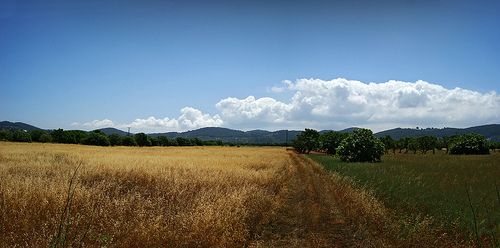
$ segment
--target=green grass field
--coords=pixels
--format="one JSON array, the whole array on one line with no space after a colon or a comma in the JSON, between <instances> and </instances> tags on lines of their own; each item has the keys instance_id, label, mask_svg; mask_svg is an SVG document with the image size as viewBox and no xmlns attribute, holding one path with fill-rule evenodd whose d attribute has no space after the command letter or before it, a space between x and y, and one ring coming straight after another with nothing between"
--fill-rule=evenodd
<instances>
[{"instance_id":1,"label":"green grass field","mask_svg":"<svg viewBox=\"0 0 500 248\"><path fill-rule=\"evenodd\" d=\"M433 227L444 232L452 231L460 233L486 246L500 246L500 152L495 152L490 155L470 156L458 156L441 153L423 155L419 154L392 154L384 155L381 163L343 163L338 159L330 156L314 154L308 155L312 159L321 164L327 169L348 177L354 181L356 185L371 190L376 196L380 200L400 218L411 223L426 221ZM408 224L408 229L413 225Z\"/></svg>"}]
</instances>

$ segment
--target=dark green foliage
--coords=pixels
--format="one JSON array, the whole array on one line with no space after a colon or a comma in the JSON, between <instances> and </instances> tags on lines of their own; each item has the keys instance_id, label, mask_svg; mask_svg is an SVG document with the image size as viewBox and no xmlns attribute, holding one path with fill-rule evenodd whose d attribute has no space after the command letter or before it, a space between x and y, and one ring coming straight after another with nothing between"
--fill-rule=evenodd
<instances>
[{"instance_id":1,"label":"dark green foliage","mask_svg":"<svg viewBox=\"0 0 500 248\"><path fill-rule=\"evenodd\" d=\"M55 129L57 130L53 130L50 134L52 138L52 140L56 143L63 143L64 137L64 130L62 129Z\"/></svg>"},{"instance_id":2,"label":"dark green foliage","mask_svg":"<svg viewBox=\"0 0 500 248\"><path fill-rule=\"evenodd\" d=\"M42 130L33 130L29 131L29 133L33 142L41 142L40 139L44 134L49 134L46 131Z\"/></svg>"},{"instance_id":3,"label":"dark green foliage","mask_svg":"<svg viewBox=\"0 0 500 248\"><path fill-rule=\"evenodd\" d=\"M413 138L408 138L408 141L406 149L407 151L409 150L413 151L414 154L416 154L416 153L419 148L419 144L417 140L417 138L411 137Z\"/></svg>"},{"instance_id":4,"label":"dark green foliage","mask_svg":"<svg viewBox=\"0 0 500 248\"><path fill-rule=\"evenodd\" d=\"M403 148L405 150L405 154L408 150L408 146L410 138L403 138L401 139L396 141L395 145L398 150L399 148L399 153L402 153Z\"/></svg>"},{"instance_id":5,"label":"dark green foliage","mask_svg":"<svg viewBox=\"0 0 500 248\"><path fill-rule=\"evenodd\" d=\"M79 130L71 130L65 131L62 129L52 130L51 134L53 141L57 143L76 144L81 144L84 139L86 138L87 134L87 132Z\"/></svg>"},{"instance_id":6,"label":"dark green foliage","mask_svg":"<svg viewBox=\"0 0 500 248\"><path fill-rule=\"evenodd\" d=\"M120 135L116 134L112 134L108 136L109 141L111 146L117 146L122 145L122 137Z\"/></svg>"},{"instance_id":7,"label":"dark green foliage","mask_svg":"<svg viewBox=\"0 0 500 248\"><path fill-rule=\"evenodd\" d=\"M203 146L203 141L198 138L193 138L192 140L191 138L191 143L196 146Z\"/></svg>"},{"instance_id":8,"label":"dark green foliage","mask_svg":"<svg viewBox=\"0 0 500 248\"><path fill-rule=\"evenodd\" d=\"M389 150L392 150L394 154L395 152L396 146L396 142L391 136L387 135L380 139L383 144L384 144L386 154Z\"/></svg>"},{"instance_id":9,"label":"dark green foliage","mask_svg":"<svg viewBox=\"0 0 500 248\"><path fill-rule=\"evenodd\" d=\"M144 133L138 133L134 135L134 138L137 143L137 145L142 147L143 146L152 146L150 138Z\"/></svg>"},{"instance_id":10,"label":"dark green foliage","mask_svg":"<svg viewBox=\"0 0 500 248\"><path fill-rule=\"evenodd\" d=\"M135 137L129 136L125 136L121 138L121 145L126 146L136 146L138 145L135 139L133 138Z\"/></svg>"},{"instance_id":11,"label":"dark green foliage","mask_svg":"<svg viewBox=\"0 0 500 248\"><path fill-rule=\"evenodd\" d=\"M304 129L306 130L297 135L296 139L294 140L292 144L295 149L300 153L302 153L309 154L311 151L319 148L319 139L320 135L318 131L311 129Z\"/></svg>"},{"instance_id":12,"label":"dark green foliage","mask_svg":"<svg viewBox=\"0 0 500 248\"><path fill-rule=\"evenodd\" d=\"M349 162L376 162L381 161L381 157L384 152L384 146L382 142L377 138L373 134L371 130L367 129L357 129L348 135L341 143L337 150L337 153L342 161Z\"/></svg>"},{"instance_id":13,"label":"dark green foliage","mask_svg":"<svg viewBox=\"0 0 500 248\"><path fill-rule=\"evenodd\" d=\"M39 137L39 138L38 142L45 143L52 142L52 138L50 134L49 133L45 133L43 134Z\"/></svg>"},{"instance_id":14,"label":"dark green foliage","mask_svg":"<svg viewBox=\"0 0 500 248\"><path fill-rule=\"evenodd\" d=\"M32 142L31 137L29 133L23 130L14 130L12 136L12 141L21 142Z\"/></svg>"},{"instance_id":15,"label":"dark green foliage","mask_svg":"<svg viewBox=\"0 0 500 248\"><path fill-rule=\"evenodd\" d=\"M329 155L335 155L336 153L337 148L340 144L343 139L348 135L347 133L343 133L331 131L329 131L320 135L320 139L321 149Z\"/></svg>"},{"instance_id":16,"label":"dark green foliage","mask_svg":"<svg viewBox=\"0 0 500 248\"><path fill-rule=\"evenodd\" d=\"M170 139L169 142L169 146L178 146L177 139Z\"/></svg>"},{"instance_id":17,"label":"dark green foliage","mask_svg":"<svg viewBox=\"0 0 500 248\"><path fill-rule=\"evenodd\" d=\"M159 146L159 142L157 138L155 137L150 137L148 136L149 139L151 143L151 146Z\"/></svg>"},{"instance_id":18,"label":"dark green foliage","mask_svg":"<svg viewBox=\"0 0 500 248\"><path fill-rule=\"evenodd\" d=\"M107 136L101 132L97 132L93 131L95 132L90 132L86 137L81 140L82 142L82 144L88 145L105 146L109 146L110 144L110 142Z\"/></svg>"},{"instance_id":19,"label":"dark green foliage","mask_svg":"<svg viewBox=\"0 0 500 248\"><path fill-rule=\"evenodd\" d=\"M418 137L417 140L418 146L423 154L424 154L428 153L426 152L432 150L433 152L434 153L438 143L438 139L436 137L432 136L421 136L423 137Z\"/></svg>"},{"instance_id":20,"label":"dark green foliage","mask_svg":"<svg viewBox=\"0 0 500 248\"><path fill-rule=\"evenodd\" d=\"M178 137L174 140L176 140L178 146L191 146L193 145L190 139L185 138L181 137Z\"/></svg>"},{"instance_id":21,"label":"dark green foliage","mask_svg":"<svg viewBox=\"0 0 500 248\"><path fill-rule=\"evenodd\" d=\"M13 140L12 139L12 132L9 130L0 130L0 140L9 141Z\"/></svg>"},{"instance_id":22,"label":"dark green foliage","mask_svg":"<svg viewBox=\"0 0 500 248\"><path fill-rule=\"evenodd\" d=\"M450 146L449 154L474 154L476 155L481 154L489 154L489 147L487 142L484 136L477 134L466 134L458 137Z\"/></svg>"},{"instance_id":23,"label":"dark green foliage","mask_svg":"<svg viewBox=\"0 0 500 248\"><path fill-rule=\"evenodd\" d=\"M160 136L156 139L158 140L158 145L161 146L169 146L169 139L165 136Z\"/></svg>"}]
</instances>

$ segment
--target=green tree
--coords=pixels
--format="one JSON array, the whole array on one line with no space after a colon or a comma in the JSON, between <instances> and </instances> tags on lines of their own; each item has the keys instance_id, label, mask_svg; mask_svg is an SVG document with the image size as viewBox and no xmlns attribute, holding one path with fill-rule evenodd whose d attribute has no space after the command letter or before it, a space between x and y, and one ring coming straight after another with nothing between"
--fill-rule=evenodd
<instances>
[{"instance_id":1,"label":"green tree","mask_svg":"<svg viewBox=\"0 0 500 248\"><path fill-rule=\"evenodd\" d=\"M52 137L53 142L58 143L63 143L64 137L65 136L64 131L63 129L55 129L57 130L53 130L50 134Z\"/></svg>"},{"instance_id":2,"label":"green tree","mask_svg":"<svg viewBox=\"0 0 500 248\"><path fill-rule=\"evenodd\" d=\"M391 136L387 135L380 139L381 141L384 145L385 149L385 153L389 153L387 152L392 149L393 153L395 153L396 146L396 142Z\"/></svg>"},{"instance_id":3,"label":"green tree","mask_svg":"<svg viewBox=\"0 0 500 248\"><path fill-rule=\"evenodd\" d=\"M12 139L12 131L10 130L0 130L0 140L9 141L13 140Z\"/></svg>"},{"instance_id":4,"label":"green tree","mask_svg":"<svg viewBox=\"0 0 500 248\"><path fill-rule=\"evenodd\" d=\"M458 137L450 146L449 154L489 154L489 148L488 143L484 136L477 134L471 133L469 134L465 134Z\"/></svg>"},{"instance_id":5,"label":"green tree","mask_svg":"<svg viewBox=\"0 0 500 248\"><path fill-rule=\"evenodd\" d=\"M86 138L87 134L87 132L79 130L68 130L59 129L51 131L51 134L53 141L57 143L76 144L82 143L85 138Z\"/></svg>"},{"instance_id":6,"label":"green tree","mask_svg":"<svg viewBox=\"0 0 500 248\"><path fill-rule=\"evenodd\" d=\"M373 134L371 130L367 129L357 129L351 133L342 141L337 150L337 153L342 161L349 162L376 162L380 161L385 149L383 143L377 138Z\"/></svg>"},{"instance_id":7,"label":"green tree","mask_svg":"<svg viewBox=\"0 0 500 248\"><path fill-rule=\"evenodd\" d=\"M87 136L81 140L82 144L88 145L105 146L109 146L110 144L110 142L107 136L101 132L99 131L100 132L92 131L94 132L89 132Z\"/></svg>"},{"instance_id":8,"label":"green tree","mask_svg":"<svg viewBox=\"0 0 500 248\"><path fill-rule=\"evenodd\" d=\"M311 129L304 129L306 130L297 135L295 139L292 144L295 149L300 153L303 153L308 154L313 150L319 148L319 139L320 135L318 131Z\"/></svg>"},{"instance_id":9,"label":"green tree","mask_svg":"<svg viewBox=\"0 0 500 248\"><path fill-rule=\"evenodd\" d=\"M112 134L108 136L109 141L111 146L118 146L122 145L122 137L120 135L116 134Z\"/></svg>"},{"instance_id":10,"label":"green tree","mask_svg":"<svg viewBox=\"0 0 500 248\"><path fill-rule=\"evenodd\" d=\"M413 151L414 154L416 154L416 153L419 148L419 144L417 138L412 137L408 139L407 150L407 151L409 150Z\"/></svg>"},{"instance_id":11,"label":"green tree","mask_svg":"<svg viewBox=\"0 0 500 248\"><path fill-rule=\"evenodd\" d=\"M190 139L185 138L181 137L178 137L174 140L176 140L178 146L191 146L194 144L192 144Z\"/></svg>"},{"instance_id":12,"label":"green tree","mask_svg":"<svg viewBox=\"0 0 500 248\"><path fill-rule=\"evenodd\" d=\"M402 138L397 141L396 142L396 148L399 149L399 153L402 153L403 148L404 149L406 154L408 151L408 145L410 138L406 137L404 138Z\"/></svg>"},{"instance_id":13,"label":"green tree","mask_svg":"<svg viewBox=\"0 0 500 248\"><path fill-rule=\"evenodd\" d=\"M336 153L337 148L340 144L343 139L347 136L347 133L343 133L331 131L329 131L320 135L320 143L321 149L327 153L329 155L335 155Z\"/></svg>"},{"instance_id":14,"label":"green tree","mask_svg":"<svg viewBox=\"0 0 500 248\"><path fill-rule=\"evenodd\" d=\"M158 138L158 142L160 146L169 146L169 141L168 137L164 136L159 136Z\"/></svg>"},{"instance_id":15,"label":"green tree","mask_svg":"<svg viewBox=\"0 0 500 248\"><path fill-rule=\"evenodd\" d=\"M417 138L418 145L422 153L425 154L429 151L432 150L434 155L435 151L435 150L438 144L438 139L434 136L422 136Z\"/></svg>"},{"instance_id":16,"label":"green tree","mask_svg":"<svg viewBox=\"0 0 500 248\"><path fill-rule=\"evenodd\" d=\"M143 146L152 146L150 138L144 133L138 133L134 135L134 138L137 143L137 145L142 147Z\"/></svg>"},{"instance_id":17,"label":"green tree","mask_svg":"<svg viewBox=\"0 0 500 248\"><path fill-rule=\"evenodd\" d=\"M135 137L129 136L123 136L121 139L121 145L126 146L136 146L138 145L135 139L133 138Z\"/></svg>"},{"instance_id":18,"label":"green tree","mask_svg":"<svg viewBox=\"0 0 500 248\"><path fill-rule=\"evenodd\" d=\"M31 137L29 133L23 130L14 130L13 133L12 137L12 141L21 142L32 142Z\"/></svg>"},{"instance_id":19,"label":"green tree","mask_svg":"<svg viewBox=\"0 0 500 248\"><path fill-rule=\"evenodd\" d=\"M192 139L191 142L193 145L198 146L203 146L203 141L196 137Z\"/></svg>"},{"instance_id":20,"label":"green tree","mask_svg":"<svg viewBox=\"0 0 500 248\"><path fill-rule=\"evenodd\" d=\"M149 137L150 143L151 141L151 146L158 146L160 145L159 142L158 138L154 137Z\"/></svg>"},{"instance_id":21,"label":"green tree","mask_svg":"<svg viewBox=\"0 0 500 248\"><path fill-rule=\"evenodd\" d=\"M47 134L47 131L43 130L31 130L33 131L29 131L31 138L33 142L41 142L40 139L43 136L41 135Z\"/></svg>"},{"instance_id":22,"label":"green tree","mask_svg":"<svg viewBox=\"0 0 500 248\"><path fill-rule=\"evenodd\" d=\"M44 143L52 142L52 138L50 134L49 133L46 133L42 134L39 138L39 142Z\"/></svg>"}]
</instances>

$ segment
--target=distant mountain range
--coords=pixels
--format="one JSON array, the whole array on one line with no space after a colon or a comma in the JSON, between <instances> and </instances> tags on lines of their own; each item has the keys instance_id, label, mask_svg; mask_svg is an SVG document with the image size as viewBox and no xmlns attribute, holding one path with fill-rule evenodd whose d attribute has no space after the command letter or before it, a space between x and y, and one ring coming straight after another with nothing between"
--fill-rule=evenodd
<instances>
[{"instance_id":1,"label":"distant mountain range","mask_svg":"<svg viewBox=\"0 0 500 248\"><path fill-rule=\"evenodd\" d=\"M154 137L161 136L166 136L170 138L182 137L185 138L198 138L202 140L222 140L223 142L240 143L250 143L254 144L273 143L285 143L288 134L288 141L294 140L301 131L294 130L282 130L270 132L271 131L259 130L243 131L217 127L207 127L194 130L183 132L154 133L149 135Z\"/></svg>"},{"instance_id":2,"label":"distant mountain range","mask_svg":"<svg viewBox=\"0 0 500 248\"><path fill-rule=\"evenodd\" d=\"M42 129L22 122L17 122L1 121L0 124L0 130L5 129L17 129L29 131L36 130L42 130Z\"/></svg>"},{"instance_id":3,"label":"distant mountain range","mask_svg":"<svg viewBox=\"0 0 500 248\"><path fill-rule=\"evenodd\" d=\"M268 143L285 143L288 136L288 141L293 140L302 131L296 130L282 130L274 131L258 130L244 131L218 127L208 127L184 132L149 133L152 137L165 136L172 138L180 137L187 138L198 138L202 140L220 140L224 142L261 144ZM396 128L376 133L374 134L378 137L382 137L388 135L394 139L398 139L408 137L416 137L430 135L438 137L442 137L468 133L475 133L480 134L493 141L500 141L500 124L492 124L488 125L477 126L466 128L428 128L424 129ZM18 129L30 131L33 130L41 130L40 128L20 122L1 121L0 124L0 129ZM115 128L102 128L101 131L107 135L116 134L124 136L129 133ZM356 129L356 127L345 129L339 132L350 132ZM326 129L319 132L326 132Z\"/></svg>"},{"instance_id":4,"label":"distant mountain range","mask_svg":"<svg viewBox=\"0 0 500 248\"><path fill-rule=\"evenodd\" d=\"M492 124L488 125L477 126L466 128L429 128L421 129L399 128L392 129L376 133L375 135L378 137L382 137L388 135L394 139L398 139L408 137L431 136L444 137L463 134L468 133L475 133L480 134L486 137L487 139L495 141L500 141L500 124Z\"/></svg>"}]
</instances>

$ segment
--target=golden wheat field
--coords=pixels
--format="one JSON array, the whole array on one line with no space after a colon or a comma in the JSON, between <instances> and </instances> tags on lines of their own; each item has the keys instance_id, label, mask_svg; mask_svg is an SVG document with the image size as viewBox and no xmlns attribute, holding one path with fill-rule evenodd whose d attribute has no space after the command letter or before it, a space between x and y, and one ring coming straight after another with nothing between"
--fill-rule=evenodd
<instances>
[{"instance_id":1,"label":"golden wheat field","mask_svg":"<svg viewBox=\"0 0 500 248\"><path fill-rule=\"evenodd\" d=\"M219 147L97 147L76 145L11 143L0 142L0 247L379 247L418 246L423 244L458 245L446 239L436 241L433 236L426 239L425 235L408 243L399 237L397 227L391 219L390 213L369 193L353 187L349 180L327 172L310 160L283 148Z\"/></svg>"}]
</instances>

